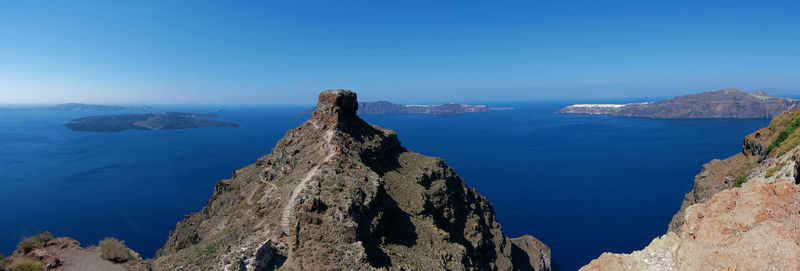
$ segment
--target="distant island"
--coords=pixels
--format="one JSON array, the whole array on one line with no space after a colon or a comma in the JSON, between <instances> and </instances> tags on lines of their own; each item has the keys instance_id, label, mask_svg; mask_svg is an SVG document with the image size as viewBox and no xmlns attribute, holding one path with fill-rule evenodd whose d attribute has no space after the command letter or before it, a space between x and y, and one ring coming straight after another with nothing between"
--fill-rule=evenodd
<instances>
[{"instance_id":1,"label":"distant island","mask_svg":"<svg viewBox=\"0 0 800 271\"><path fill-rule=\"evenodd\" d=\"M66 103L64 104L60 104L48 106L41 106L19 107L0 107L0 111L108 111L131 110L141 110L150 109L151 107L145 105L125 106L103 105L99 105L76 103Z\"/></svg>"},{"instance_id":2,"label":"distant island","mask_svg":"<svg viewBox=\"0 0 800 271\"><path fill-rule=\"evenodd\" d=\"M359 102L357 114L365 115L366 114L459 114L464 113L487 112L495 110L512 110L514 109L509 107L503 108L491 108L484 105L472 105L452 103L429 105L407 105L397 104L385 101L379 101L377 102ZM301 114L311 114L316 108L312 108L301 112Z\"/></svg>"},{"instance_id":3,"label":"distant island","mask_svg":"<svg viewBox=\"0 0 800 271\"><path fill-rule=\"evenodd\" d=\"M630 116L660 118L772 118L788 110L795 108L800 102L796 99L771 96L764 91L752 92L746 92L736 89L724 89L682 96L656 102L633 103L627 104L576 104L560 109L558 113L575 114L604 114L618 116Z\"/></svg>"},{"instance_id":4,"label":"distant island","mask_svg":"<svg viewBox=\"0 0 800 271\"><path fill-rule=\"evenodd\" d=\"M218 116L214 114L185 113L181 112L168 112L164 114L157 113L139 114L126 114L102 116L92 116L74 119L69 123L65 123L64 126L69 129L75 131L114 132L133 129L139 130L168 129L187 129L207 126L230 127L238 127L237 124L228 122L204 119L200 118L212 118Z\"/></svg>"}]
</instances>

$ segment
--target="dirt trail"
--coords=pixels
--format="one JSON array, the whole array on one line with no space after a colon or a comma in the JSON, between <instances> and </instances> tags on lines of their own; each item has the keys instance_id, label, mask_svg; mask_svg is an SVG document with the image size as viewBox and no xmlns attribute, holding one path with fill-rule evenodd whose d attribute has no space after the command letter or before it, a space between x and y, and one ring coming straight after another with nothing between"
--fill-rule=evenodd
<instances>
[{"instance_id":1,"label":"dirt trail","mask_svg":"<svg viewBox=\"0 0 800 271\"><path fill-rule=\"evenodd\" d=\"M122 271L126 270L124 265L115 264L101 258L99 253L91 252L85 250L69 249L59 255L65 262L66 264L58 269L61 271Z\"/></svg>"},{"instance_id":2,"label":"dirt trail","mask_svg":"<svg viewBox=\"0 0 800 271\"><path fill-rule=\"evenodd\" d=\"M292 191L289 199L283 209L280 222L280 225L283 231L288 234L290 229L290 224L294 217L294 208L297 203L297 199L299 195L305 187L308 181L314 177L318 172L321 165L329 160L336 154L333 146L331 143L334 133L332 130L327 130L325 134L325 144L329 154L319 163L310 169L304 177Z\"/></svg>"}]
</instances>

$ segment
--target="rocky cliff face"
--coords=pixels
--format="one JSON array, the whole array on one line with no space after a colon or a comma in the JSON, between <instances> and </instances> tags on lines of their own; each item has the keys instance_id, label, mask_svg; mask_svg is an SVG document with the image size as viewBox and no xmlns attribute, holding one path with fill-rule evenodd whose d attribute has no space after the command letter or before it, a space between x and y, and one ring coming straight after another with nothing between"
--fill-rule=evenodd
<instances>
[{"instance_id":1,"label":"rocky cliff face","mask_svg":"<svg viewBox=\"0 0 800 271\"><path fill-rule=\"evenodd\" d=\"M199 212L187 216L170 235L164 247L158 251L152 265L154 270L271 270L277 266L289 270L319 270L323 269L356 270L388 269L399 270L548 270L550 266L550 249L530 235L511 240L504 235L488 200L465 185L462 179L439 158L427 157L403 148L393 131L368 124L356 116L358 105L355 92L341 90L321 92L317 107L309 121L290 131L277 144L269 155L260 158L253 164L234 172L232 178L218 183L206 207Z\"/></svg>"},{"instance_id":2,"label":"rocky cliff face","mask_svg":"<svg viewBox=\"0 0 800 271\"><path fill-rule=\"evenodd\" d=\"M800 119L800 110L795 110L783 113L771 121L770 125L745 136L743 145L742 152L722 160L715 159L703 166L700 173L695 177L693 190L686 194L679 210L673 217L668 227L668 231L679 233L684 220L685 211L689 206L699 203L706 203L712 196L718 192L740 185L768 155L767 149L783 130L790 126L791 122ZM792 148L795 146L787 145L783 148Z\"/></svg>"},{"instance_id":3,"label":"rocky cliff face","mask_svg":"<svg viewBox=\"0 0 800 271\"><path fill-rule=\"evenodd\" d=\"M785 111L790 110L797 106L800 101L789 98L773 97L762 91L756 92L746 92L736 89L724 89L681 96L661 101L650 103L640 103L620 105L596 105L586 104L569 106L558 111L562 113L607 114L618 116L633 116L659 118L772 118Z\"/></svg>"},{"instance_id":4,"label":"rocky cliff face","mask_svg":"<svg viewBox=\"0 0 800 271\"><path fill-rule=\"evenodd\" d=\"M745 138L743 152L723 160L715 160L705 165L695 179L695 189L687 194L679 212L673 218L668 233L656 239L643 250L627 254L605 253L580 270L800 270L800 191L799 180L800 130L796 129L800 123L800 108L790 112L783 113L774 119L769 126L752 133Z\"/></svg>"}]
</instances>

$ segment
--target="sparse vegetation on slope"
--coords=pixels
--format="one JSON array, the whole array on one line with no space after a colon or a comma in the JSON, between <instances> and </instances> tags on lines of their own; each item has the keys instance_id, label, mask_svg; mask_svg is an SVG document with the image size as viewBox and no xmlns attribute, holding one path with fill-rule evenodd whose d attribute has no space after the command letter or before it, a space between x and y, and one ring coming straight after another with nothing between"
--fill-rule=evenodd
<instances>
[{"instance_id":1,"label":"sparse vegetation on slope","mask_svg":"<svg viewBox=\"0 0 800 271\"><path fill-rule=\"evenodd\" d=\"M37 232L35 235L21 241L18 246L17 250L24 254L29 252L38 246L54 238L52 234L48 230L43 232Z\"/></svg>"},{"instance_id":2,"label":"sparse vegetation on slope","mask_svg":"<svg viewBox=\"0 0 800 271\"><path fill-rule=\"evenodd\" d=\"M772 154L775 149L777 148L779 156L785 154L787 151L792 149L800 143L800 133L797 129L800 125L800 110L795 110L791 112L785 112L771 121L770 126L772 128L780 129L782 127L779 134L775 137L766 150L767 154Z\"/></svg>"},{"instance_id":3,"label":"sparse vegetation on slope","mask_svg":"<svg viewBox=\"0 0 800 271\"><path fill-rule=\"evenodd\" d=\"M44 267L42 263L35 261L27 259L22 259L15 262L15 263L10 266L10 270L13 271L43 271Z\"/></svg>"},{"instance_id":4,"label":"sparse vegetation on slope","mask_svg":"<svg viewBox=\"0 0 800 271\"><path fill-rule=\"evenodd\" d=\"M773 168L769 168L766 172L765 177L769 178L770 177L774 176L774 173L780 168L776 167L771 167Z\"/></svg>"},{"instance_id":5,"label":"sparse vegetation on slope","mask_svg":"<svg viewBox=\"0 0 800 271\"><path fill-rule=\"evenodd\" d=\"M100 241L99 245L98 245L101 251L101 258L110 261L117 263L123 263L134 259L134 257L129 249L124 245L124 241L118 240L107 236L104 240Z\"/></svg>"},{"instance_id":6,"label":"sparse vegetation on slope","mask_svg":"<svg viewBox=\"0 0 800 271\"><path fill-rule=\"evenodd\" d=\"M740 175L735 177L732 185L734 186L732 187L741 187L742 185L746 180L746 175Z\"/></svg>"}]
</instances>

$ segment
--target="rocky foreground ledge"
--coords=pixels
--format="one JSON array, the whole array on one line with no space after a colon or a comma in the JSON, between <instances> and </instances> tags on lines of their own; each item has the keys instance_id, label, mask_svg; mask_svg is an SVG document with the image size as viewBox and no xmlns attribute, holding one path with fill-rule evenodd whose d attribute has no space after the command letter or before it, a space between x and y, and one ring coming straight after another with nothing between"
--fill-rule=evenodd
<instances>
[{"instance_id":1,"label":"rocky foreground ledge","mask_svg":"<svg viewBox=\"0 0 800 271\"><path fill-rule=\"evenodd\" d=\"M696 176L694 189L686 195L680 210L674 217L667 234L655 239L642 250L627 254L605 253L580 270L800 270L800 185L800 173L800 108L789 112L785 112L773 119L769 126L761 129L745 137L743 152L723 160L715 160L703 166L701 173Z\"/></svg>"},{"instance_id":2,"label":"rocky foreground ledge","mask_svg":"<svg viewBox=\"0 0 800 271\"><path fill-rule=\"evenodd\" d=\"M77 241L71 238L63 237L54 237L48 232L43 232L23 240L13 254L7 258L0 257L0 270L19 271L37 271L48 270L71 271L151 271L149 263L141 258L138 253L125 247L124 242L111 238L106 238L97 245L85 248Z\"/></svg>"}]
</instances>

